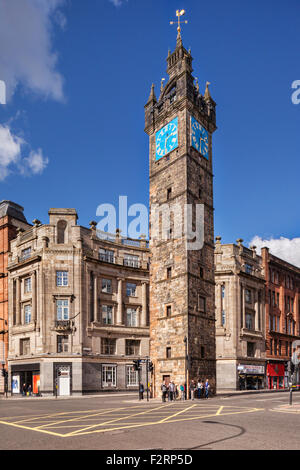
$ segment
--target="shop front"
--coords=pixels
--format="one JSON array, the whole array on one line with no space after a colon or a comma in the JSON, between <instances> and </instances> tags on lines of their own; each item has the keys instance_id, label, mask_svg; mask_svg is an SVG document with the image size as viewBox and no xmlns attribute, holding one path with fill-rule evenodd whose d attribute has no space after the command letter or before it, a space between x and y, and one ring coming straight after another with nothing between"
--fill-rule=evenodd
<instances>
[{"instance_id":1,"label":"shop front","mask_svg":"<svg viewBox=\"0 0 300 470\"><path fill-rule=\"evenodd\" d=\"M33 364L23 364L11 365L11 394L16 395L21 394L25 396L36 395L37 397L40 393L39 385L40 386L40 363L35 363Z\"/></svg>"},{"instance_id":2,"label":"shop front","mask_svg":"<svg viewBox=\"0 0 300 470\"><path fill-rule=\"evenodd\" d=\"M260 390L265 388L265 365L244 365L240 364L237 368L238 372L239 390Z\"/></svg>"},{"instance_id":3,"label":"shop front","mask_svg":"<svg viewBox=\"0 0 300 470\"><path fill-rule=\"evenodd\" d=\"M283 389L287 386L287 382L285 370L285 365L284 363L280 363L276 362L278 363L268 363L267 366L267 383L268 389Z\"/></svg>"}]
</instances>

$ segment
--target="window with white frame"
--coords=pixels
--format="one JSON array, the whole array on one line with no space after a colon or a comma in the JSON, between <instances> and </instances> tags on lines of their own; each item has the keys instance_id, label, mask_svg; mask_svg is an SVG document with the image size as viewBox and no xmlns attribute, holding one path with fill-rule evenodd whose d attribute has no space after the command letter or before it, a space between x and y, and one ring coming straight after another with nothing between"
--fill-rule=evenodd
<instances>
[{"instance_id":1,"label":"window with white frame","mask_svg":"<svg viewBox=\"0 0 300 470\"><path fill-rule=\"evenodd\" d=\"M126 295L128 296L135 297L136 295L136 293L137 285L133 283L127 283L126 286Z\"/></svg>"},{"instance_id":2,"label":"window with white frame","mask_svg":"<svg viewBox=\"0 0 300 470\"><path fill-rule=\"evenodd\" d=\"M104 325L112 325L113 323L113 307L109 305L102 305L102 321Z\"/></svg>"},{"instance_id":3,"label":"window with white frame","mask_svg":"<svg viewBox=\"0 0 300 470\"><path fill-rule=\"evenodd\" d=\"M133 308L127 308L127 326L132 327L136 327L137 325L137 310Z\"/></svg>"},{"instance_id":4,"label":"window with white frame","mask_svg":"<svg viewBox=\"0 0 300 470\"><path fill-rule=\"evenodd\" d=\"M110 263L114 263L114 251L111 250L101 249L99 251L99 258L102 262L103 261Z\"/></svg>"},{"instance_id":5,"label":"window with white frame","mask_svg":"<svg viewBox=\"0 0 300 470\"><path fill-rule=\"evenodd\" d=\"M68 271L57 271L56 274L56 285L59 287L63 287L68 286Z\"/></svg>"},{"instance_id":6,"label":"window with white frame","mask_svg":"<svg viewBox=\"0 0 300 470\"><path fill-rule=\"evenodd\" d=\"M31 321L31 305L25 305L24 308L24 312L25 324L29 324Z\"/></svg>"},{"instance_id":7,"label":"window with white frame","mask_svg":"<svg viewBox=\"0 0 300 470\"><path fill-rule=\"evenodd\" d=\"M27 293L31 293L32 291L32 282L31 277L29 277L24 279L24 291L25 295Z\"/></svg>"},{"instance_id":8,"label":"window with white frame","mask_svg":"<svg viewBox=\"0 0 300 470\"><path fill-rule=\"evenodd\" d=\"M139 266L139 257L135 255L125 254L124 257L124 265L127 266L138 268Z\"/></svg>"},{"instance_id":9,"label":"window with white frame","mask_svg":"<svg viewBox=\"0 0 300 470\"><path fill-rule=\"evenodd\" d=\"M68 351L69 337L66 335L58 335L57 338L57 353L67 353Z\"/></svg>"},{"instance_id":10,"label":"window with white frame","mask_svg":"<svg viewBox=\"0 0 300 470\"><path fill-rule=\"evenodd\" d=\"M127 386L138 386L138 371L134 370L133 366L126 365L126 382Z\"/></svg>"},{"instance_id":11,"label":"window with white frame","mask_svg":"<svg viewBox=\"0 0 300 470\"><path fill-rule=\"evenodd\" d=\"M105 293L111 293L112 291L112 281L109 279L102 279L102 292Z\"/></svg>"},{"instance_id":12,"label":"window with white frame","mask_svg":"<svg viewBox=\"0 0 300 470\"><path fill-rule=\"evenodd\" d=\"M61 300L57 300L56 302L57 312L57 320L60 321L65 321L69 320L69 300L65 299Z\"/></svg>"},{"instance_id":13,"label":"window with white frame","mask_svg":"<svg viewBox=\"0 0 300 470\"><path fill-rule=\"evenodd\" d=\"M116 370L117 366L102 365L102 383L103 387L114 386L116 386Z\"/></svg>"}]
</instances>

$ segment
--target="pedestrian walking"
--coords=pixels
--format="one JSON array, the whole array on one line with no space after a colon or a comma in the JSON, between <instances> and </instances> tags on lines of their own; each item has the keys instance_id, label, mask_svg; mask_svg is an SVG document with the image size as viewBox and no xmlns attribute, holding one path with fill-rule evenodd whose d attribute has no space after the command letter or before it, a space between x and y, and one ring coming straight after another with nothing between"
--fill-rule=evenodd
<instances>
[{"instance_id":1,"label":"pedestrian walking","mask_svg":"<svg viewBox=\"0 0 300 470\"><path fill-rule=\"evenodd\" d=\"M209 381L210 380L206 379L205 386L205 399L208 399L209 398L209 394L210 386Z\"/></svg>"},{"instance_id":2,"label":"pedestrian walking","mask_svg":"<svg viewBox=\"0 0 300 470\"><path fill-rule=\"evenodd\" d=\"M180 387L181 396L181 400L184 401L185 399L185 388L184 384L181 384Z\"/></svg>"},{"instance_id":3,"label":"pedestrian walking","mask_svg":"<svg viewBox=\"0 0 300 470\"><path fill-rule=\"evenodd\" d=\"M174 382L170 382L169 387L169 401L174 401L174 398L175 386Z\"/></svg>"},{"instance_id":4,"label":"pedestrian walking","mask_svg":"<svg viewBox=\"0 0 300 470\"><path fill-rule=\"evenodd\" d=\"M142 400L144 399L144 387L143 383L140 383L139 388L139 399Z\"/></svg>"},{"instance_id":5,"label":"pedestrian walking","mask_svg":"<svg viewBox=\"0 0 300 470\"><path fill-rule=\"evenodd\" d=\"M193 379L190 385L191 400L194 401L195 395L195 393L196 385L194 380Z\"/></svg>"},{"instance_id":6,"label":"pedestrian walking","mask_svg":"<svg viewBox=\"0 0 300 470\"><path fill-rule=\"evenodd\" d=\"M167 387L165 383L165 381L164 381L161 386L162 396L162 401L165 402L166 402Z\"/></svg>"},{"instance_id":7,"label":"pedestrian walking","mask_svg":"<svg viewBox=\"0 0 300 470\"><path fill-rule=\"evenodd\" d=\"M22 395L25 396L26 396L26 384L24 383L22 387Z\"/></svg>"}]
</instances>

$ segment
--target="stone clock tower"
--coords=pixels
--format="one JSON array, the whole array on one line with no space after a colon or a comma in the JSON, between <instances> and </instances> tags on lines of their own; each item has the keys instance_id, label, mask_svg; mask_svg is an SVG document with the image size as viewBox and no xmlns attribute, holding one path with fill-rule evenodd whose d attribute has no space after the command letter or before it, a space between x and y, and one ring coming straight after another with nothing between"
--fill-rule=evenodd
<instances>
[{"instance_id":1,"label":"stone clock tower","mask_svg":"<svg viewBox=\"0 0 300 470\"><path fill-rule=\"evenodd\" d=\"M212 134L216 130L215 103L211 97L207 83L204 97L199 92L198 83L194 83L191 54L183 46L179 27L176 48L173 53L169 52L167 59L167 71L169 79L165 86L161 86L159 99L156 98L153 84L145 110L145 132L149 135L150 145L149 155L150 163L150 243L151 253L150 276L150 357L154 364L153 385L155 396L159 396L162 381L174 381L178 386L183 383L189 384L191 380L208 379L215 390L215 306L214 293L214 237L212 151ZM199 229L202 234L202 240L197 244L189 243L193 237L187 233L195 232ZM184 223L190 225L189 231L184 230ZM189 220L187 206L192 207ZM168 224L168 210L170 215Z\"/></svg>"}]
</instances>

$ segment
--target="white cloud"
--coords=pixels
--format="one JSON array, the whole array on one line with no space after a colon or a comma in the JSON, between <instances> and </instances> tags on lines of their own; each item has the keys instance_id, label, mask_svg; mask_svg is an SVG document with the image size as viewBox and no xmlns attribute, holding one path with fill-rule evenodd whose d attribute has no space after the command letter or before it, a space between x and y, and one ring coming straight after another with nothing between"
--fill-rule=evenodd
<instances>
[{"instance_id":1,"label":"white cloud","mask_svg":"<svg viewBox=\"0 0 300 470\"><path fill-rule=\"evenodd\" d=\"M14 134L8 125L4 126L0 125L0 181L4 181L11 172L18 172L25 175L37 174L41 174L48 164L48 159L44 157L41 148L36 151L30 150L28 157L24 157L24 148L28 147L28 145L24 139Z\"/></svg>"},{"instance_id":2,"label":"white cloud","mask_svg":"<svg viewBox=\"0 0 300 470\"><path fill-rule=\"evenodd\" d=\"M258 236L256 236L250 241L250 246L254 244L257 248L259 254L262 247L267 247L270 249L270 253L300 268L300 237L291 239L280 237L279 239L275 239L265 240Z\"/></svg>"},{"instance_id":3,"label":"white cloud","mask_svg":"<svg viewBox=\"0 0 300 470\"><path fill-rule=\"evenodd\" d=\"M48 98L63 100L63 77L57 70L57 53L53 52L52 39L52 27L54 22L61 27L65 27L66 19L59 9L64 4L65 0L0 0L0 78L6 82L8 100L12 97L18 84L22 84L27 89Z\"/></svg>"},{"instance_id":4,"label":"white cloud","mask_svg":"<svg viewBox=\"0 0 300 470\"><path fill-rule=\"evenodd\" d=\"M121 6L124 2L124 0L109 0L117 7Z\"/></svg>"},{"instance_id":5,"label":"white cloud","mask_svg":"<svg viewBox=\"0 0 300 470\"><path fill-rule=\"evenodd\" d=\"M43 156L43 152L42 149L38 149L38 151L31 151L29 155L29 157L24 159L28 167L32 172L34 174L41 174L46 167L49 161L48 158Z\"/></svg>"}]
</instances>

